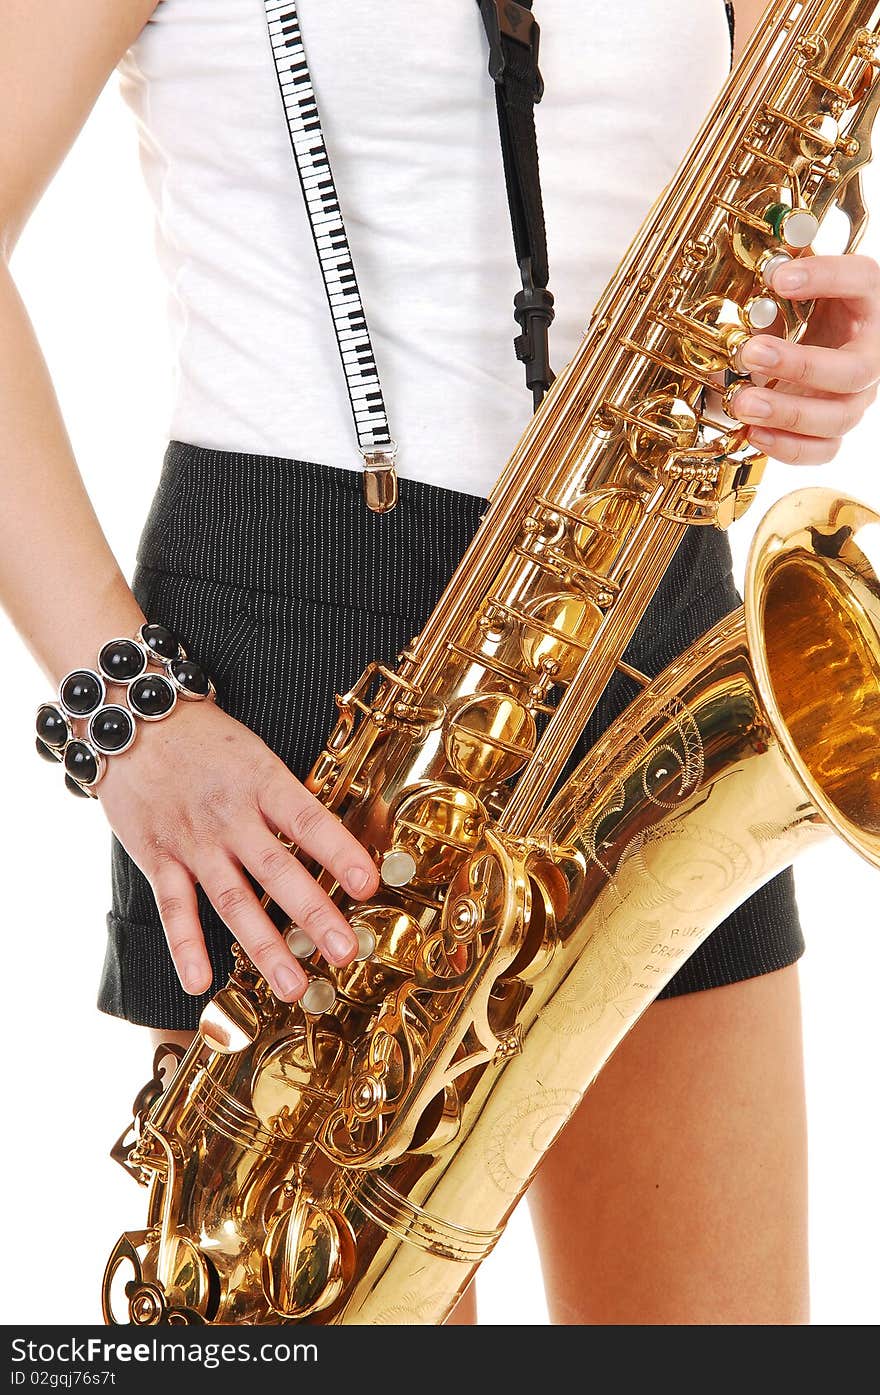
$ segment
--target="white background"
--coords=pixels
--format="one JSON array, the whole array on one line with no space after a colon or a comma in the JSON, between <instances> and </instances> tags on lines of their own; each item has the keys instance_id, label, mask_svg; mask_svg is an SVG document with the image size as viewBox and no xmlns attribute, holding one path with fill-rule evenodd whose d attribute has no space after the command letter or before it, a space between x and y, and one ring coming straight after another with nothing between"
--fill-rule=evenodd
<instances>
[{"instance_id":1,"label":"white background","mask_svg":"<svg viewBox=\"0 0 880 1395\"><path fill-rule=\"evenodd\" d=\"M12 628L0 617L4 678L0 685L0 726L6 739L2 893L5 924L3 1232L6 1322L99 1322L99 1282L107 1254L121 1230L143 1225L145 1194L108 1158L109 1147L130 1119L131 1100L149 1075L150 1055L145 1031L94 1008L109 902L109 830L99 806L75 800L63 789L58 770L36 760L31 737L34 709L49 694L45 680ZM134 127L118 96L114 78L24 235L12 266L44 348L83 473L111 544L130 578L137 539L156 483L164 445L170 386L163 285L153 258L151 218L137 164ZM828 842L799 865L797 877L808 951L802 962L810 1122L811 1242L814 1322L824 1324L875 1323L880 1316L877 1085L877 942L880 877L844 847ZM493 1323L546 1322L538 1266L524 1206L480 1277L481 1319ZM731 535L740 567L758 516L777 496L801 484L833 482L880 508L879 407L832 466L798 472L774 466L760 504ZM880 256L880 177L867 182L877 219L863 249Z\"/></svg>"}]
</instances>

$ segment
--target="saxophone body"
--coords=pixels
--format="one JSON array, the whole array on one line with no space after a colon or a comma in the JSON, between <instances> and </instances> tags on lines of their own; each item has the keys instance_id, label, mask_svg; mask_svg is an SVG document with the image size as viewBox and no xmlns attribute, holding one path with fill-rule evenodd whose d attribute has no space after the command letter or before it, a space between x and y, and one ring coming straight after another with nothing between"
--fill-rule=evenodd
<instances>
[{"instance_id":1,"label":"saxophone body","mask_svg":"<svg viewBox=\"0 0 880 1395\"><path fill-rule=\"evenodd\" d=\"M321 962L306 934L265 897L264 904L312 976L302 1004L279 1002L237 944L233 975L205 1008L197 1037L166 1084L162 1049L114 1155L150 1191L146 1225L119 1238L104 1276L107 1321L194 1323L441 1323L493 1245L547 1150L610 1053L688 955L749 894L831 829L880 867L880 517L831 490L804 490L775 506L759 528L750 558L744 603L651 682L622 656L688 526L727 526L750 505L764 462L735 418L736 350L759 328L798 338L813 307L776 298L770 285L774 258L803 254L832 206L845 214L846 248L855 247L866 220L859 181L880 96L877 0L807 0L771 5L675 177L650 214L596 310L581 347L554 385L501 474L475 538L425 627L392 667L372 663L347 694L308 785L376 856L383 882L369 903L352 903L325 870L307 862L358 932L359 958L341 970ZM638 695L572 773L570 754L612 675L623 668Z\"/></svg>"}]
</instances>

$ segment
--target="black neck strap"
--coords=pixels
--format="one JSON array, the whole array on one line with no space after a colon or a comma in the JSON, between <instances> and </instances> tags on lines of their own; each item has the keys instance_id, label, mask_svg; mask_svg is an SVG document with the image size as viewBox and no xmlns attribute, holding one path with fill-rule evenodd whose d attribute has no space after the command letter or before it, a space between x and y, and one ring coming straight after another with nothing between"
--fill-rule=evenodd
<instances>
[{"instance_id":1,"label":"black neck strap","mask_svg":"<svg viewBox=\"0 0 880 1395\"><path fill-rule=\"evenodd\" d=\"M554 317L553 296L547 288L549 277L546 233L540 180L534 109L544 93L538 63L540 28L532 12L532 0L477 0L489 43L489 72L494 81L502 153L516 256L522 279L522 289L514 298L514 316L522 331L514 341L516 355L525 364L526 378L536 409L554 377L549 364L549 327Z\"/></svg>"}]
</instances>

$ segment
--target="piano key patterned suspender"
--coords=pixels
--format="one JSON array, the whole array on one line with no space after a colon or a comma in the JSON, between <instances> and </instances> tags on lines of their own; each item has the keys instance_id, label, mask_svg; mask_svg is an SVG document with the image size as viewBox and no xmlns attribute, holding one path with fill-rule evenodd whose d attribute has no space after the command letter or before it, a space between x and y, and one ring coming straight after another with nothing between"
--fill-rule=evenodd
<instances>
[{"instance_id":1,"label":"piano key patterned suspender","mask_svg":"<svg viewBox=\"0 0 880 1395\"><path fill-rule=\"evenodd\" d=\"M293 152L329 304L352 411L359 448L363 456L365 499L371 509L382 514L394 507L398 492L394 460L397 447L390 434L382 388L324 137L301 34L295 0L264 0L272 51Z\"/></svg>"}]
</instances>

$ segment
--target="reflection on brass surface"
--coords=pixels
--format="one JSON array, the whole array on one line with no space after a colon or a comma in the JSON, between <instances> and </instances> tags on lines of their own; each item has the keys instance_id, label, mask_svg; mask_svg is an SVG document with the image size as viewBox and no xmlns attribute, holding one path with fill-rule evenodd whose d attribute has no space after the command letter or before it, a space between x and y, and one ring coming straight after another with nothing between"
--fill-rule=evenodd
<instances>
[{"instance_id":1,"label":"reflection on brass surface","mask_svg":"<svg viewBox=\"0 0 880 1395\"><path fill-rule=\"evenodd\" d=\"M764 464L737 423L707 413L721 371L735 384L737 347L773 310L761 272L773 257L791 255L835 203L845 214L854 248L866 221L859 181L880 96L874 57L880 4L857 0L772 4L680 169L649 216L596 310L584 341L549 393L494 487L490 510L434 612L393 669L374 663L338 702L339 717L308 784L368 848L387 875L368 905L352 904L323 868L304 860L358 930L363 955L346 968L331 968L304 947L314 1012L278 1001L237 944L232 977L205 1009L199 1034L164 1087L156 1067L113 1154L148 1190L146 1226L121 1236L106 1269L105 1317L135 1323L441 1323L490 1249L548 1149L617 1044L690 954L739 903L832 829L876 867L880 858L880 516L832 490L803 490L778 503L760 524L749 559L744 608L713 627L642 691L565 780L569 758L609 681L622 658L687 526L726 526L752 502ZM798 337L812 305L781 301L775 331Z\"/></svg>"}]
</instances>

